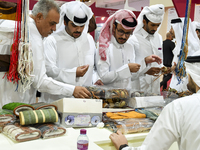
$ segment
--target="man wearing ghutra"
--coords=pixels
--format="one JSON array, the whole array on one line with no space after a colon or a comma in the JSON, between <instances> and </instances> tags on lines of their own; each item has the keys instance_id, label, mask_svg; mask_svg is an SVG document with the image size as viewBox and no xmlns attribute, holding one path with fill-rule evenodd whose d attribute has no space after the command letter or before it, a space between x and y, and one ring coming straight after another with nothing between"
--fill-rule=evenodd
<instances>
[{"instance_id":1,"label":"man wearing ghutra","mask_svg":"<svg viewBox=\"0 0 200 150\"><path fill-rule=\"evenodd\" d=\"M196 21L193 21L192 24L194 28L199 39L200 41L200 23Z\"/></svg>"},{"instance_id":2,"label":"man wearing ghutra","mask_svg":"<svg viewBox=\"0 0 200 150\"><path fill-rule=\"evenodd\" d=\"M174 57L172 62L174 63L174 62L178 64L179 57L181 49L182 39L183 33L183 29L184 19L186 18L176 18L171 20L171 26L170 33L175 37L176 45L173 51ZM192 55L196 52L200 50L199 40L195 31L196 28L192 25L191 20L189 22L188 40L188 52L187 56L191 56ZM178 90L176 91L178 92L182 92L187 90L188 77L187 76L183 78L181 83L178 84L177 76L174 73L173 75L170 84L170 88Z\"/></svg>"},{"instance_id":3,"label":"man wearing ghutra","mask_svg":"<svg viewBox=\"0 0 200 150\"><path fill-rule=\"evenodd\" d=\"M46 37L54 31L56 30L56 25L59 21L60 13L59 15L60 9L56 3L52 0L39 0L34 6L31 14L29 20L31 49L33 53L33 58L34 70L33 68L34 80L30 89L26 90L25 93L20 92L16 91L17 83L12 83L5 80L7 79L0 79L0 86L1 84L0 93L0 107L8 103L15 102L21 102L30 104L36 102L36 90L43 92L47 92L53 94L60 95L64 95L67 97L72 96L72 95L78 98L84 98L82 97L88 98L91 96L89 91L83 87L66 84L54 80L46 75L45 62L44 55L43 42L43 38ZM0 51L6 54L10 53L10 49L5 47L10 47L8 42L7 45L2 47L0 45ZM5 38L6 39L4 40L8 40L7 42L11 41ZM9 34L9 39L11 36ZM0 75L2 78L1 74Z\"/></svg>"},{"instance_id":4,"label":"man wearing ghutra","mask_svg":"<svg viewBox=\"0 0 200 150\"><path fill-rule=\"evenodd\" d=\"M200 110L200 73L199 75L200 69L200 52L194 52L194 56L190 56L185 60L186 70L189 75L188 80L188 86L187 84L189 90L195 94L189 96L183 97L173 101L165 107L159 116L149 133L140 147L136 147L134 148L128 147L128 143L124 135L119 131L110 135L110 137L115 146L119 150L168 150L173 143L176 141L180 150L200 150L200 135L199 137L200 130L199 125L200 127L200 114L199 116Z\"/></svg>"},{"instance_id":5,"label":"man wearing ghutra","mask_svg":"<svg viewBox=\"0 0 200 150\"><path fill-rule=\"evenodd\" d=\"M157 56L153 55L149 56L142 60L141 60L140 64L135 63L135 52L133 46L127 42L128 38L132 33L137 24L136 18L132 11L127 10L123 9L119 10L109 17L102 28L100 33L98 47L98 51L96 57L96 65L98 73L103 83L108 86L116 88L132 88L136 89L138 84L131 85L131 80L137 82L137 78L141 75L145 73L150 68L146 68L146 63L156 62L160 63L161 59ZM139 73L135 73L139 71L140 69Z\"/></svg>"},{"instance_id":6,"label":"man wearing ghutra","mask_svg":"<svg viewBox=\"0 0 200 150\"><path fill-rule=\"evenodd\" d=\"M94 77L97 74L93 74L94 64L94 57L96 49L94 41L91 35L87 34L88 30L89 22L93 15L91 8L81 2L75 1L71 2L67 2L61 6L60 19L59 23L57 26L57 31L51 35L46 38L44 42L44 46L46 59L46 63L47 75L60 82L67 83L72 85L83 86L91 86L95 81ZM42 99L46 102L50 102L54 100L57 100L64 97L64 95L53 95L46 93L42 93Z\"/></svg>"},{"instance_id":7,"label":"man wearing ghutra","mask_svg":"<svg viewBox=\"0 0 200 150\"><path fill-rule=\"evenodd\" d=\"M158 5L153 5L148 7L146 6L141 12L138 17L138 25L135 29L132 38L131 36L128 42L132 44L135 48L135 53L136 63L140 63L142 59L143 59L148 56L154 54L160 57L161 58L163 58L162 49L162 38L160 34L159 35L158 30L163 19L164 13L164 6L161 4L156 4ZM159 79L155 80L156 78L155 76L151 76L159 73L161 69L161 65L160 65L156 63L151 63L151 69L146 73L149 73L144 76L140 77L140 82L141 90L150 93L160 94L160 81Z\"/></svg>"}]
</instances>

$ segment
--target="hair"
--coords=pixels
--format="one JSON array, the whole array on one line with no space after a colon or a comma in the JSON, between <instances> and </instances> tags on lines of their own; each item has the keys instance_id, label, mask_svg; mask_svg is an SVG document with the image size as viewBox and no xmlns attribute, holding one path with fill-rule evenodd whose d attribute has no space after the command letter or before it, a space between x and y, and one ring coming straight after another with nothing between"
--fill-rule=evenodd
<instances>
[{"instance_id":1,"label":"hair","mask_svg":"<svg viewBox=\"0 0 200 150\"><path fill-rule=\"evenodd\" d=\"M196 32L197 30L200 34L200 29L196 29Z\"/></svg>"},{"instance_id":2,"label":"hair","mask_svg":"<svg viewBox=\"0 0 200 150\"><path fill-rule=\"evenodd\" d=\"M65 15L64 16L64 20L66 23L67 26L69 24L67 23L71 20Z\"/></svg>"},{"instance_id":3,"label":"hair","mask_svg":"<svg viewBox=\"0 0 200 150\"><path fill-rule=\"evenodd\" d=\"M146 16L145 14L143 17L143 19L146 21L147 25L149 21L150 23L150 21Z\"/></svg>"},{"instance_id":4,"label":"hair","mask_svg":"<svg viewBox=\"0 0 200 150\"><path fill-rule=\"evenodd\" d=\"M172 36L170 32L169 31L166 35L166 38L170 38L170 36Z\"/></svg>"},{"instance_id":5,"label":"hair","mask_svg":"<svg viewBox=\"0 0 200 150\"><path fill-rule=\"evenodd\" d=\"M115 28L117 28L118 23L115 21L114 22Z\"/></svg>"},{"instance_id":6,"label":"hair","mask_svg":"<svg viewBox=\"0 0 200 150\"><path fill-rule=\"evenodd\" d=\"M42 14L45 19L48 13L51 9L55 9L58 13L60 13L60 9L56 2L53 1L55 0L39 0L34 6L32 12L33 16L35 16L39 13L43 13Z\"/></svg>"}]
</instances>

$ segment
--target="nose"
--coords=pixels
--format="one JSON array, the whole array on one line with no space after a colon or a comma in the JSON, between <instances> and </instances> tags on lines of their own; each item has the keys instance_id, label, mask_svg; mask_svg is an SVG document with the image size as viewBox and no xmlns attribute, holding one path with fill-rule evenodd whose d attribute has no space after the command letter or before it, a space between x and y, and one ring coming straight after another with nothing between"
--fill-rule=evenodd
<instances>
[{"instance_id":1,"label":"nose","mask_svg":"<svg viewBox=\"0 0 200 150\"><path fill-rule=\"evenodd\" d=\"M79 32L81 32L81 27L78 26L76 31Z\"/></svg>"},{"instance_id":2,"label":"nose","mask_svg":"<svg viewBox=\"0 0 200 150\"><path fill-rule=\"evenodd\" d=\"M125 33L121 36L125 39L126 39L126 35Z\"/></svg>"},{"instance_id":3,"label":"nose","mask_svg":"<svg viewBox=\"0 0 200 150\"><path fill-rule=\"evenodd\" d=\"M52 26L52 30L55 31L56 31L56 24Z\"/></svg>"},{"instance_id":4,"label":"nose","mask_svg":"<svg viewBox=\"0 0 200 150\"><path fill-rule=\"evenodd\" d=\"M155 25L154 30L157 31L157 28L160 26L156 26Z\"/></svg>"}]
</instances>

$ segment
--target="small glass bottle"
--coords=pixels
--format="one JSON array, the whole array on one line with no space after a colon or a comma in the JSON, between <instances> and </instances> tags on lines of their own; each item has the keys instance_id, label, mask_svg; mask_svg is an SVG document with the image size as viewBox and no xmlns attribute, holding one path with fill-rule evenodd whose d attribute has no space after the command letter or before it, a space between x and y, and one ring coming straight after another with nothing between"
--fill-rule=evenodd
<instances>
[{"instance_id":1,"label":"small glass bottle","mask_svg":"<svg viewBox=\"0 0 200 150\"><path fill-rule=\"evenodd\" d=\"M77 140L77 150L88 150L89 139L88 138L86 134L86 130L85 129L81 129L80 132L80 134Z\"/></svg>"}]
</instances>

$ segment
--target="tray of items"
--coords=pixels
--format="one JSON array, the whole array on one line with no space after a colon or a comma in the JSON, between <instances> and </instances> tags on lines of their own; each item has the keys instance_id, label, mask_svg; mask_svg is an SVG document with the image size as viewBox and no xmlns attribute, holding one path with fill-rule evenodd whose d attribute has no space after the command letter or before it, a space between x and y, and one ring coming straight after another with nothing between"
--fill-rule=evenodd
<instances>
[{"instance_id":1,"label":"tray of items","mask_svg":"<svg viewBox=\"0 0 200 150\"><path fill-rule=\"evenodd\" d=\"M127 107L127 103L126 101L129 97L130 99L130 90L117 88L110 88L102 86L89 86L91 87L86 87L90 92L92 96L93 99L102 99L103 101L103 108L123 108Z\"/></svg>"},{"instance_id":2,"label":"tray of items","mask_svg":"<svg viewBox=\"0 0 200 150\"><path fill-rule=\"evenodd\" d=\"M144 114L133 111L127 111L129 112L125 112L105 113L103 116L103 122L105 123L105 127L112 131L113 132L117 132L115 131L120 130L123 134L127 134L132 133L141 132L149 130L153 126L154 122L154 121L148 118L147 119L145 114Z\"/></svg>"}]
</instances>

